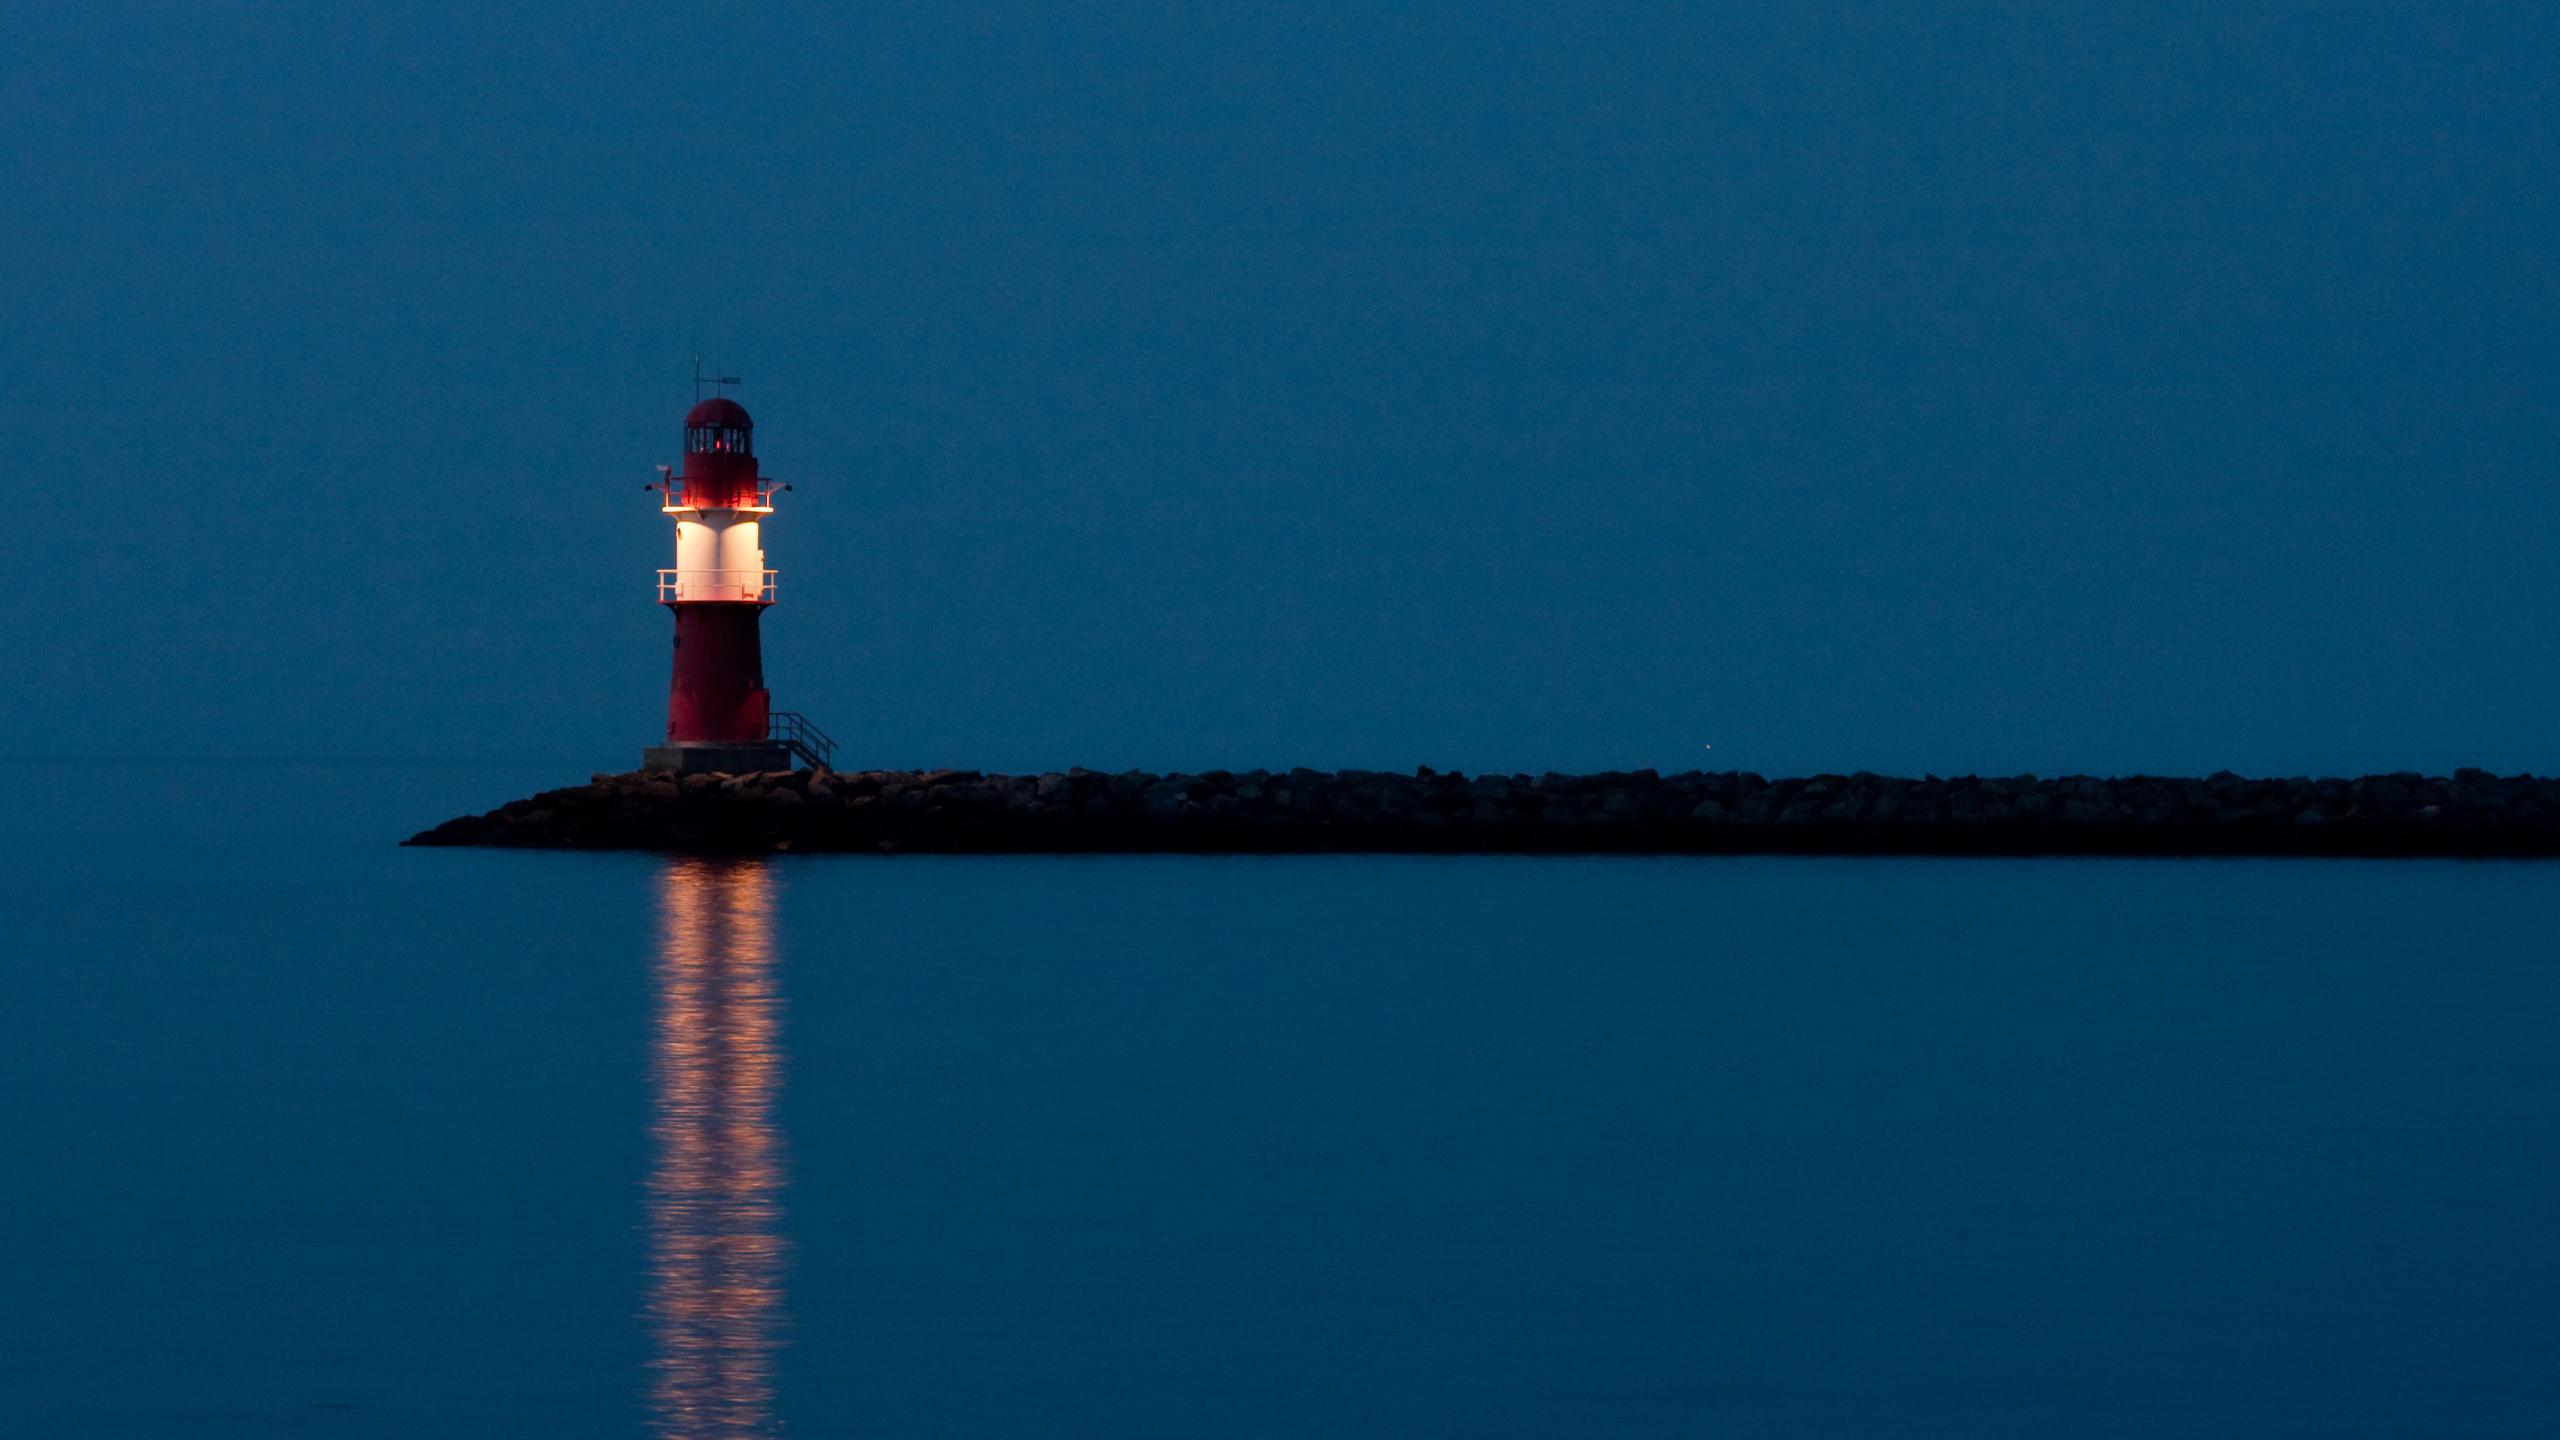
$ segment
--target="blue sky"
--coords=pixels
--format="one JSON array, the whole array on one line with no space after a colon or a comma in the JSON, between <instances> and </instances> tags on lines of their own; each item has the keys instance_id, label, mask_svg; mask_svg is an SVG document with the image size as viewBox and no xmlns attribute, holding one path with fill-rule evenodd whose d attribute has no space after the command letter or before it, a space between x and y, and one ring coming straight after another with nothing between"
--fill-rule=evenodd
<instances>
[{"instance_id":1,"label":"blue sky","mask_svg":"<svg viewBox=\"0 0 2560 1440\"><path fill-rule=\"evenodd\" d=\"M2560 613L2547 556L2560 511L2560 86L2547 12L2521 5L1103 4L1066 6L20 5L0 67L0 326L12 372L0 395L22 507L0 723L36 749L95 754L530 756L625 769L662 726L668 626L650 587L672 544L641 486L676 455L694 351L743 377L767 470L798 486L767 534L783 597L765 625L775 700L828 726L846 763L1031 768L1377 767L2330 773L2407 767L2560 770Z\"/></svg>"}]
</instances>

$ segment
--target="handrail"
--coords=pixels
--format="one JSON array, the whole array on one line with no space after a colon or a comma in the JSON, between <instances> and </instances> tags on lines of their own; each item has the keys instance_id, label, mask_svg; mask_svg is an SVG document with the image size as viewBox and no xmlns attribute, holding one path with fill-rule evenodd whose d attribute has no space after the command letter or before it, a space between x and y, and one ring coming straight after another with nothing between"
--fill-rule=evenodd
<instances>
[{"instance_id":1,"label":"handrail","mask_svg":"<svg viewBox=\"0 0 2560 1440\"><path fill-rule=\"evenodd\" d=\"M657 574L659 604L713 602L772 604L776 598L776 570L660 569Z\"/></svg>"},{"instance_id":2,"label":"handrail","mask_svg":"<svg viewBox=\"0 0 2560 1440\"><path fill-rule=\"evenodd\" d=\"M705 507L693 504L684 494L685 487L682 476L675 476L660 484L653 483L651 487L661 489L664 499L662 513L695 513L705 508L722 509L754 513L770 513L773 509L773 497L780 490L790 488L771 478L759 478L756 482L756 491L752 503L742 505Z\"/></svg>"},{"instance_id":3,"label":"handrail","mask_svg":"<svg viewBox=\"0 0 2560 1440\"><path fill-rule=\"evenodd\" d=\"M813 769L830 769L835 742L802 715L794 712L772 711L769 715L768 739L785 745Z\"/></svg>"}]
</instances>

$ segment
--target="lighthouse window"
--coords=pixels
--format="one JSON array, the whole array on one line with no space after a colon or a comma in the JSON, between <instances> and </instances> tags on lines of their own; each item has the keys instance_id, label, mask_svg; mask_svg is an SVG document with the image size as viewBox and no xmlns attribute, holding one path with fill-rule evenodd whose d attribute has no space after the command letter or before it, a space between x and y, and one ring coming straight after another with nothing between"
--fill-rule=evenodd
<instances>
[{"instance_id":1,"label":"lighthouse window","mask_svg":"<svg viewBox=\"0 0 2560 1440\"><path fill-rule=\"evenodd\" d=\"M689 452L718 452L751 455L751 427L737 426L700 426L687 429L687 448Z\"/></svg>"}]
</instances>

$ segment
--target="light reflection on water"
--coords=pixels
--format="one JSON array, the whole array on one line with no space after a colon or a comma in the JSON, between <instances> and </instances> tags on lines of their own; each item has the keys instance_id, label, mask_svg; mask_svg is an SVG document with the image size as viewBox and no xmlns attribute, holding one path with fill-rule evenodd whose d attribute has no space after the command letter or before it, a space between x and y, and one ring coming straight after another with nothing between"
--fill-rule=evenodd
<instances>
[{"instance_id":1,"label":"light reflection on water","mask_svg":"<svg viewBox=\"0 0 2560 1440\"><path fill-rule=\"evenodd\" d=\"M652 1238L653 1418L658 1432L669 1437L742 1437L773 1432L773 1356L781 1314L784 1243L780 1228L781 1142L771 1114L781 1077L779 1010L773 974L772 876L760 862L678 859L660 876L656 987L654 1165L647 1197Z\"/></svg>"}]
</instances>

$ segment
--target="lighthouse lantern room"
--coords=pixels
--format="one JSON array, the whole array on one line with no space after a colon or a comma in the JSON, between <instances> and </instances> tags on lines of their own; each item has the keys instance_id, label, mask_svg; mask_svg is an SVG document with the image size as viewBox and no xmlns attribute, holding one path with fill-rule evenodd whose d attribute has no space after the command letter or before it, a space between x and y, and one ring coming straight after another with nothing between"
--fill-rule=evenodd
<instances>
[{"instance_id":1,"label":"lighthouse lantern room","mask_svg":"<svg viewBox=\"0 0 2560 1440\"><path fill-rule=\"evenodd\" d=\"M658 572L658 599L674 616L674 653L665 744L644 749L643 768L681 773L724 772L735 774L793 768L794 760L824 769L833 745L798 715L772 711L761 664L761 613L776 600L775 576L761 547L762 529L780 485L760 475L753 447L753 420L737 401L716 397L696 404L686 417L682 473L661 466L662 511L676 521L676 564Z\"/></svg>"}]
</instances>

